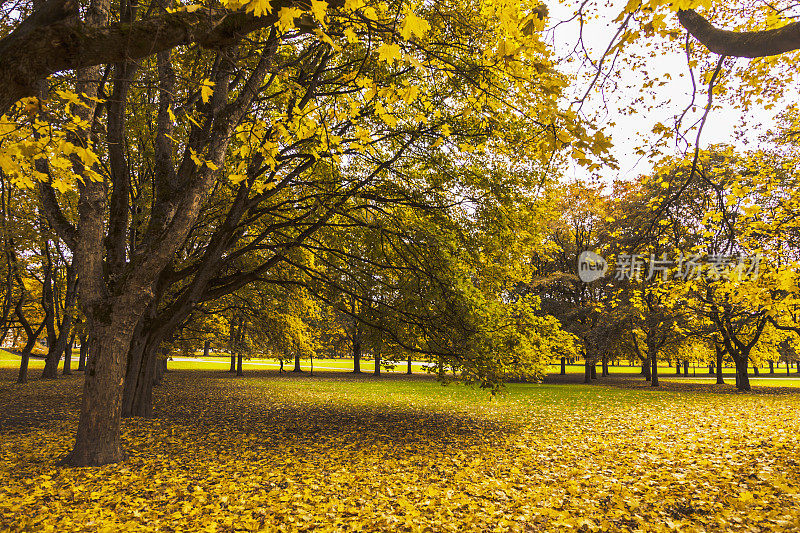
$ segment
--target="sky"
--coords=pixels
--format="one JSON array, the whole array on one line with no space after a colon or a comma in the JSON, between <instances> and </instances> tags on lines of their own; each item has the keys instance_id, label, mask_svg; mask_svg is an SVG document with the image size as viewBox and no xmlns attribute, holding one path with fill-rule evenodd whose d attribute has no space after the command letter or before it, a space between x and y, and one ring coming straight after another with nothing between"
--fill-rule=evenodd
<instances>
[{"instance_id":1,"label":"sky","mask_svg":"<svg viewBox=\"0 0 800 533\"><path fill-rule=\"evenodd\" d=\"M613 91L611 87L603 94L593 91L588 102L582 106L582 113L601 124L614 143L611 153L618 160L619 168L615 169L605 166L594 174L574 164L567 168L566 179L599 179L607 184L616 179L633 179L652 170L653 160L636 153L636 148L647 144L653 137L651 130L658 121L670 126L691 101L693 91L685 54L682 50L674 49L670 51L661 51L655 58L648 58L643 67L623 69L616 81L618 85ZM753 147L758 141L758 137L774 118L776 112L756 106L745 116L729 109L714 110L709 114L700 139L700 148L719 143L728 143L740 148ZM572 17L578 2L565 3L548 1L550 30L547 36L558 57L568 57L578 41L579 27L578 22L556 24ZM611 0L610 6L603 9L612 16L586 21L583 30L583 43L593 61L600 57L619 26L610 20L623 8L624 2ZM577 76L572 89L574 95L582 96L586 91L589 69L582 68L578 61L566 62L562 61L557 65L563 72ZM662 151L671 155L694 150L695 132L688 135L689 143L677 147L674 141ZM684 124L689 125L701 117L707 96L703 93L696 96L697 112L687 114ZM652 95L645 94L640 90L646 80L656 78L666 83L652 90ZM636 106L643 110L635 115L625 115L621 111L638 98L644 99ZM645 47L636 43L627 46L632 53L645 53ZM677 29L682 29L674 15L667 23ZM698 58L704 51L698 42L694 45Z\"/></svg>"}]
</instances>

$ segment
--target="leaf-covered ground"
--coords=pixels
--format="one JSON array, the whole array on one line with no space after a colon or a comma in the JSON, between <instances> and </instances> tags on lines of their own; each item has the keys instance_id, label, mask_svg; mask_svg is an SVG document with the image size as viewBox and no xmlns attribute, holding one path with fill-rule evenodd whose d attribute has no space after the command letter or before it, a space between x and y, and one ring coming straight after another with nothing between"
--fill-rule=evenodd
<instances>
[{"instance_id":1,"label":"leaf-covered ground","mask_svg":"<svg viewBox=\"0 0 800 533\"><path fill-rule=\"evenodd\" d=\"M380 379L335 374L278 376L273 370L257 371L238 379L221 372L181 370L169 373L157 396L155 420L126 420L123 437L130 457L124 463L96 469L56 468L55 461L69 449L76 422L80 377L16 385L12 369L0 372L0 530L23 531L367 530L452 531L520 530L645 531L791 530L800 528L800 460L797 455L800 426L797 415L799 395L790 393L745 395L627 389L619 385L511 385L503 396L492 401L485 392L458 386L443 387L425 377L388 376Z\"/></svg>"}]
</instances>

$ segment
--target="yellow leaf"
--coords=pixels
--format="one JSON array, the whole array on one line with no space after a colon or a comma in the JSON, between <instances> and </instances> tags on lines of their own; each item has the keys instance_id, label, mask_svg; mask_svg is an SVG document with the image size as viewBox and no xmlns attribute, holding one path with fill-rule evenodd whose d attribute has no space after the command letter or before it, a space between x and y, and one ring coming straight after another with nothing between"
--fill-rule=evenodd
<instances>
[{"instance_id":1,"label":"yellow leaf","mask_svg":"<svg viewBox=\"0 0 800 533\"><path fill-rule=\"evenodd\" d=\"M212 94L213 94L213 90L215 83L207 79L204 79L201 85L201 98L204 103L208 103Z\"/></svg>"}]
</instances>

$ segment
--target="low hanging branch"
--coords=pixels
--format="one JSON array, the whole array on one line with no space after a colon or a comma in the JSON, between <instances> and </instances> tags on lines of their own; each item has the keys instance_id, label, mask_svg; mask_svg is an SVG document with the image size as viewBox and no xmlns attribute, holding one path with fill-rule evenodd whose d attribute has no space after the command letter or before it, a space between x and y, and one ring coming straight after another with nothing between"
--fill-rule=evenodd
<instances>
[{"instance_id":1,"label":"low hanging branch","mask_svg":"<svg viewBox=\"0 0 800 533\"><path fill-rule=\"evenodd\" d=\"M89 25L78 20L76 0L50 0L26 19L10 34L0 41L0 114L4 114L21 98L36 95L37 82L56 72L141 58L181 45L198 44L207 48L218 48L229 45L242 35L273 25L281 8L295 6L302 7L306 2L295 0L277 0L272 3L272 13L259 17L245 11L225 12L205 9L167 13L129 23L122 22L100 27ZM341 5L340 1L328 3L331 8Z\"/></svg>"},{"instance_id":2,"label":"low hanging branch","mask_svg":"<svg viewBox=\"0 0 800 533\"><path fill-rule=\"evenodd\" d=\"M707 20L693 10L680 10L677 15L682 26L695 38L712 52L720 55L727 56L754 58L778 55L795 50L800 49L800 22L792 23L777 29L749 32L737 32L719 29L715 27Z\"/></svg>"}]
</instances>

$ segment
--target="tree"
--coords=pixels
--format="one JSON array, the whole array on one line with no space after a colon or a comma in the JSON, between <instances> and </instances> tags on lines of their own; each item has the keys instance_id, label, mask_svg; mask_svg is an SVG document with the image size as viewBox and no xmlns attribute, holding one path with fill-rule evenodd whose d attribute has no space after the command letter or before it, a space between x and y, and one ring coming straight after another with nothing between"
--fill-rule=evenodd
<instances>
[{"instance_id":1,"label":"tree","mask_svg":"<svg viewBox=\"0 0 800 533\"><path fill-rule=\"evenodd\" d=\"M119 5L120 23L109 25L110 4L92 2L83 21L58 25L75 13L76 4L49 2L17 25L0 46L8 105L47 74L78 66L74 82L67 72L51 83L63 106L29 99L13 111L24 127L12 128L0 157L3 169L17 185L33 185L36 179L47 220L73 253L81 307L89 325L89 358L76 443L66 462L76 465L99 465L122 457L119 438L123 378L136 331L147 331L161 312L161 295L176 294L166 327L149 338L153 351L199 302L218 298L262 277L371 182L401 160L414 145L443 145L454 151L478 146L486 154L512 153L496 132L514 120L539 137L513 138L513 153L544 162L565 142L581 153L601 153L608 143L601 133L591 137L574 119L559 113L556 97L565 80L553 68L536 30L542 27L541 10L521 11L516 3L482 7L444 4L416 15L406 5L317 5L309 12L289 4L276 4L267 16L257 17L267 6L257 2L241 6L243 10L212 15L204 9L142 18L134 5ZM294 213L294 233L252 270L227 277L231 244L238 241L262 202L278 192L296 192L304 207ZM173 270L178 251L192 239L201 213L218 194L238 198L219 220L221 230L198 242L188 270ZM127 121L136 75L148 81L152 105L138 108L150 116L137 126ZM42 36L77 31L94 37L79 41L67 53L45 53L53 46L67 46L58 38L45 41ZM140 127L143 151L151 153L154 164L137 169L131 165L144 153L126 150L136 126ZM323 189L312 195L294 187L300 182L313 190L322 174L339 183L336 197ZM46 156L49 172L35 171L21 154L27 150ZM61 190L78 189L77 218L70 219ZM214 51L169 50L176 44L196 41L220 47ZM178 85L176 67L204 80L201 84ZM264 235L280 234L280 225L257 235L242 248L257 249ZM475 360L473 371L477 380L494 372ZM270 27L246 42L240 36L261 27ZM533 102L528 96L529 87L546 87ZM524 111L503 119L501 109ZM157 57L136 64L145 51ZM32 50L39 59L25 63ZM99 66L114 60L113 68Z\"/></svg>"}]
</instances>

